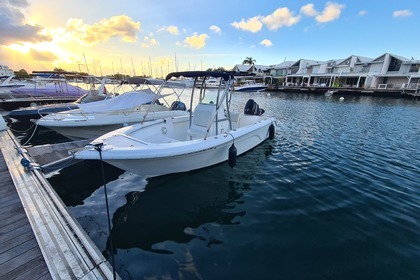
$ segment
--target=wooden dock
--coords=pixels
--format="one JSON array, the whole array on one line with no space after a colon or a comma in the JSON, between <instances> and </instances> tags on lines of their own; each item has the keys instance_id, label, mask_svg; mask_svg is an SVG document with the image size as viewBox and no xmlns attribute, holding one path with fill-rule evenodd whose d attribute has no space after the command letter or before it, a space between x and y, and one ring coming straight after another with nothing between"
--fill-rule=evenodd
<instances>
[{"instance_id":1,"label":"wooden dock","mask_svg":"<svg viewBox=\"0 0 420 280\"><path fill-rule=\"evenodd\" d=\"M0 153L0 177L2 178L0 182L0 279L52 279L47 266L37 242L24 209L9 172L2 153Z\"/></svg>"},{"instance_id":2,"label":"wooden dock","mask_svg":"<svg viewBox=\"0 0 420 280\"><path fill-rule=\"evenodd\" d=\"M119 275L114 274L111 266L74 218L67 211L66 207L40 171L33 168L24 168L21 163L22 158L30 162L32 160L10 131L0 131L0 235L0 279L120 279Z\"/></svg>"}]
</instances>

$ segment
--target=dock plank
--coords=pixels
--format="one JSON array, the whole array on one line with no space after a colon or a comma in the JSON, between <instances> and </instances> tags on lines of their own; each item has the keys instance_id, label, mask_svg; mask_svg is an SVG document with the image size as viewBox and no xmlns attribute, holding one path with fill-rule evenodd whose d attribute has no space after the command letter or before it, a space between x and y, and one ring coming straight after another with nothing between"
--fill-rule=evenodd
<instances>
[{"instance_id":1,"label":"dock plank","mask_svg":"<svg viewBox=\"0 0 420 280\"><path fill-rule=\"evenodd\" d=\"M3 254L0 255L0 265L5 263L12 259L13 259L26 252L36 247L36 244L30 240L29 240L20 244L19 244L12 249L14 250L8 250Z\"/></svg>"},{"instance_id":2,"label":"dock plank","mask_svg":"<svg viewBox=\"0 0 420 280\"><path fill-rule=\"evenodd\" d=\"M13 223L19 220L24 219L28 220L24 211L18 211L20 212L12 213L13 214L8 213L4 213L4 216L0 216L0 220L1 222L0 224L2 227ZM6 217L7 215L7 219Z\"/></svg>"},{"instance_id":3,"label":"dock plank","mask_svg":"<svg viewBox=\"0 0 420 280\"><path fill-rule=\"evenodd\" d=\"M50 279L52 277L47 273L46 273L44 269L38 269L41 267L37 266L35 267L33 267L25 271L21 274L15 277L14 280L25 280L29 279L46 280Z\"/></svg>"},{"instance_id":4,"label":"dock plank","mask_svg":"<svg viewBox=\"0 0 420 280\"><path fill-rule=\"evenodd\" d=\"M10 233L14 233L13 234L9 234L1 235L0 238L0 244L5 244L0 250L0 252L5 250L3 249L14 245L13 242L14 239L26 234L28 234L30 238L31 236L32 229L31 226L28 224L26 224L22 226L14 229L14 231Z\"/></svg>"},{"instance_id":5,"label":"dock plank","mask_svg":"<svg viewBox=\"0 0 420 280\"><path fill-rule=\"evenodd\" d=\"M30 270L36 269L41 270L48 271L48 269L42 255L39 254L39 248L34 248L34 249L25 253L25 256L27 256L27 259L18 258L16 261L12 260L6 263L3 269L2 268L4 275L5 279L14 279L26 273ZM43 274L45 272L39 271ZM34 278L31 277L31 279L36 279ZM50 279L52 279L50 275Z\"/></svg>"},{"instance_id":6,"label":"dock plank","mask_svg":"<svg viewBox=\"0 0 420 280\"><path fill-rule=\"evenodd\" d=\"M6 192L8 193L1 194L3 198L5 201L4 203L0 205L0 214L7 211L7 207L15 205L17 201L13 198L15 198L15 194L12 192Z\"/></svg>"},{"instance_id":7,"label":"dock plank","mask_svg":"<svg viewBox=\"0 0 420 280\"><path fill-rule=\"evenodd\" d=\"M17 214L21 212L24 212L24 210L21 205L18 204L18 201L11 204L9 204L9 201L11 200L9 200L5 202L5 206L0 208L0 219L3 218L8 218L12 216L16 213ZM9 197L11 196L6 196L6 198Z\"/></svg>"},{"instance_id":8,"label":"dock plank","mask_svg":"<svg viewBox=\"0 0 420 280\"><path fill-rule=\"evenodd\" d=\"M4 227L0 228L0 235L6 234L12 231L16 228L24 226L26 223L27 225L26 219L25 221L24 216L22 216L21 219L19 219L8 224L3 226Z\"/></svg>"}]
</instances>

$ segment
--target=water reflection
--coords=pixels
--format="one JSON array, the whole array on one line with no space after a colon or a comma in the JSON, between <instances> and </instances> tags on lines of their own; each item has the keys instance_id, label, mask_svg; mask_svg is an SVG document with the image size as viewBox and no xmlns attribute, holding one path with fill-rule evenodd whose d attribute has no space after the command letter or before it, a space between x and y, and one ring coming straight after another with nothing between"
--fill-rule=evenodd
<instances>
[{"instance_id":1,"label":"water reflection","mask_svg":"<svg viewBox=\"0 0 420 280\"><path fill-rule=\"evenodd\" d=\"M223 242L213 237L201 237L196 235L192 229L207 223L216 223L226 225L240 223L234 218L245 215L245 211L234 211L241 196L249 189L249 185L235 182L225 170L226 166L219 166L215 168L192 173L184 173L180 175L172 175L150 179L144 192L134 191L125 194L126 204L116 210L112 219L112 231L114 247L119 249L138 248L145 250L162 253L171 253L167 250L153 248L154 244L169 240L180 243L186 243L195 238L207 239L208 246ZM109 241L106 248L109 249Z\"/></svg>"},{"instance_id":2,"label":"water reflection","mask_svg":"<svg viewBox=\"0 0 420 280\"><path fill-rule=\"evenodd\" d=\"M247 215L241 206L244 202L242 196L248 192L255 181L255 175L259 172L261 164L271 153L272 146L267 142L244 155L238 158L237 166L231 169L226 162L215 166L190 172L157 177L147 179L145 187L142 191L136 190L125 193L125 204L116 209L112 218L112 235L114 249L123 249L138 248L152 252L165 254L174 253L162 243L169 241L180 243L187 243L196 238L202 241L208 247L224 243L217 233L213 233L206 224L229 225L235 225L240 224L240 217ZM110 251L109 239L107 240L106 251Z\"/></svg>"},{"instance_id":3,"label":"water reflection","mask_svg":"<svg viewBox=\"0 0 420 280\"><path fill-rule=\"evenodd\" d=\"M69 166L58 172L53 176L49 178L49 182L66 205L71 206L83 205L85 199L89 197L98 189L103 186L103 180L99 161L85 161ZM108 181L116 180L125 171L104 163L105 179Z\"/></svg>"}]
</instances>

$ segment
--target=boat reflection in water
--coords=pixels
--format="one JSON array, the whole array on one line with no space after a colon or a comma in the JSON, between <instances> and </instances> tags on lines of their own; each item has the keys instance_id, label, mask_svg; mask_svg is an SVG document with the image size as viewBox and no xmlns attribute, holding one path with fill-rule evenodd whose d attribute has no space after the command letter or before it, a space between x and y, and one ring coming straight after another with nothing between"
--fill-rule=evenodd
<instances>
[{"instance_id":1,"label":"boat reflection in water","mask_svg":"<svg viewBox=\"0 0 420 280\"><path fill-rule=\"evenodd\" d=\"M68 166L64 172L58 171L59 174L56 173L50 176L49 181L57 193L66 205L66 206L71 207L84 204L84 200L92 195L98 189L103 186L103 182L101 170L99 162L91 161L89 162L81 162ZM124 171L104 163L104 167L107 180L111 181L117 179Z\"/></svg>"},{"instance_id":2,"label":"boat reflection in water","mask_svg":"<svg viewBox=\"0 0 420 280\"><path fill-rule=\"evenodd\" d=\"M210 229L212 223L220 225L231 225L240 224L240 218L247 213L238 206L244 203L242 196L249 191L254 180L253 175L258 170L259 164L270 152L264 152L270 145L264 144L256 151L247 153L247 155L238 159L241 163L232 170L226 163L192 172L156 177L147 180L145 191L132 191L125 194L126 204L118 208L114 213L112 219L112 233L114 249L122 249L139 248L150 252L166 254L175 253L166 247L166 241L172 241L178 243L187 243L196 238L204 242L205 246L211 246L223 243L217 233L213 234ZM109 238L106 243L106 251L110 252Z\"/></svg>"},{"instance_id":3,"label":"boat reflection in water","mask_svg":"<svg viewBox=\"0 0 420 280\"><path fill-rule=\"evenodd\" d=\"M116 249L127 249L136 247L145 250L161 253L172 253L165 249L152 248L154 244L169 240L180 243L186 243L195 238L206 239L207 246L223 242L212 237L207 238L194 235L194 229L206 223L211 223L215 222L226 225L238 223L233 220L237 217L245 215L245 211L234 211L235 205L248 187L236 186L234 181L222 181L221 177L216 174L212 176L194 176L197 174L183 174L179 176L170 176L163 178L156 178L149 181L145 192L133 191L125 195L127 202L115 211L112 220L112 228L113 244ZM109 249L109 241L106 248ZM209 169L209 174L213 173Z\"/></svg>"}]
</instances>

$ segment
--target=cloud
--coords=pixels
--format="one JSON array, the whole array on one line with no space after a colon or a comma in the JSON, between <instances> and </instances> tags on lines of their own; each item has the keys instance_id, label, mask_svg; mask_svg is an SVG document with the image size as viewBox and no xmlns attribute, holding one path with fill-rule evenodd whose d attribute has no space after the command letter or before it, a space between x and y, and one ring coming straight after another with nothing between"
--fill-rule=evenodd
<instances>
[{"instance_id":1,"label":"cloud","mask_svg":"<svg viewBox=\"0 0 420 280\"><path fill-rule=\"evenodd\" d=\"M285 8L280 8L275 11L271 14L265 17L263 17L262 22L271 30L275 30L280 28L284 26L288 26L289 27L299 22L300 18L300 16L298 16L294 17L292 12L287 8L283 7Z\"/></svg>"},{"instance_id":2,"label":"cloud","mask_svg":"<svg viewBox=\"0 0 420 280\"><path fill-rule=\"evenodd\" d=\"M367 14L369 12L365 10L360 10L362 11L359 11L358 15L361 16L363 16Z\"/></svg>"},{"instance_id":3,"label":"cloud","mask_svg":"<svg viewBox=\"0 0 420 280\"><path fill-rule=\"evenodd\" d=\"M7 45L12 43L35 42L48 41L52 39L44 34L42 34L43 26L37 25L32 25L26 22L25 16L21 10L25 8L29 5L26 0L2 0L0 3L0 45Z\"/></svg>"},{"instance_id":4,"label":"cloud","mask_svg":"<svg viewBox=\"0 0 420 280\"><path fill-rule=\"evenodd\" d=\"M55 54L51 52L47 51L38 51L34 49L31 49L28 55L32 59L38 61L46 61L50 62L54 61L58 59L58 56Z\"/></svg>"},{"instance_id":5,"label":"cloud","mask_svg":"<svg viewBox=\"0 0 420 280\"><path fill-rule=\"evenodd\" d=\"M150 33L150 36L145 36L143 39L144 42L141 45L142 48L148 48L152 46L156 46L160 44L159 43L153 36L153 33Z\"/></svg>"},{"instance_id":6,"label":"cloud","mask_svg":"<svg viewBox=\"0 0 420 280\"><path fill-rule=\"evenodd\" d=\"M194 33L193 36L187 37L184 41L184 42L188 47L196 49L200 49L204 47L205 47L206 41L209 37L207 34L202 34L198 35L197 33Z\"/></svg>"},{"instance_id":7,"label":"cloud","mask_svg":"<svg viewBox=\"0 0 420 280\"><path fill-rule=\"evenodd\" d=\"M85 24L82 19L70 18L67 22L66 27L66 31L71 33L72 37L77 41L85 45L94 45L108 40L112 37L121 37L124 42L135 42L137 39L136 32L140 30L141 22L136 22L126 15L120 15L118 16L113 16L108 19L103 19L100 21L91 25Z\"/></svg>"},{"instance_id":8,"label":"cloud","mask_svg":"<svg viewBox=\"0 0 420 280\"><path fill-rule=\"evenodd\" d=\"M323 23L330 22L336 20L340 17L341 13L341 10L345 8L345 5L335 3L331 2L327 2L325 5L324 10L320 12L315 9L313 4L308 4L301 7L301 13L307 16L314 17L315 17L315 20L319 23Z\"/></svg>"},{"instance_id":9,"label":"cloud","mask_svg":"<svg viewBox=\"0 0 420 280\"><path fill-rule=\"evenodd\" d=\"M271 47L273 45L271 41L267 39L265 39L261 41L260 44L266 46L267 47Z\"/></svg>"},{"instance_id":10,"label":"cloud","mask_svg":"<svg viewBox=\"0 0 420 280\"><path fill-rule=\"evenodd\" d=\"M180 34L179 33L178 27L174 26L168 26L166 29L166 31L170 33L171 34L176 35Z\"/></svg>"},{"instance_id":11,"label":"cloud","mask_svg":"<svg viewBox=\"0 0 420 280\"><path fill-rule=\"evenodd\" d=\"M320 13L314 9L314 5L312 4L308 4L306 5L301 7L301 10L300 8L301 13L307 16L313 17L318 15Z\"/></svg>"},{"instance_id":12,"label":"cloud","mask_svg":"<svg viewBox=\"0 0 420 280\"><path fill-rule=\"evenodd\" d=\"M243 19L239 22L234 22L230 25L238 29L241 29L245 31L249 31L255 33L260 31L264 25L270 30L275 30L281 28L285 26L289 27L296 24L300 21L301 16L294 16L293 12L291 12L288 8L285 7L276 9L272 14L265 16L260 16L260 15L250 18L247 20Z\"/></svg>"},{"instance_id":13,"label":"cloud","mask_svg":"<svg viewBox=\"0 0 420 280\"><path fill-rule=\"evenodd\" d=\"M2 1L6 3L5 4L9 3L11 5L18 7L24 8L30 5L28 3L26 0L4 0Z\"/></svg>"},{"instance_id":14,"label":"cloud","mask_svg":"<svg viewBox=\"0 0 420 280\"><path fill-rule=\"evenodd\" d=\"M406 9L404 10L398 10L393 12L393 17L407 17L413 15L413 14L410 10Z\"/></svg>"},{"instance_id":15,"label":"cloud","mask_svg":"<svg viewBox=\"0 0 420 280\"><path fill-rule=\"evenodd\" d=\"M240 22L235 22L231 23L231 26L235 27L235 28L244 30L245 31L249 31L255 33L261 30L263 25L261 21L261 16L256 16L252 18L251 18L246 21L243 19L242 18Z\"/></svg>"},{"instance_id":16,"label":"cloud","mask_svg":"<svg viewBox=\"0 0 420 280\"><path fill-rule=\"evenodd\" d=\"M276 30L283 27L289 27L298 23L301 19L301 15L296 15L286 7L282 7L275 10L272 14L265 16L260 16L260 15L247 19L249 20L242 19L238 22L231 23L231 26L245 31L249 31L255 33L260 31L264 25L270 30ZM314 4L308 4L301 7L300 12L303 15L311 17L315 17L315 20L319 23L323 23L333 21L339 18L341 14L341 10L345 8L345 5L335 3L331 2L327 2L322 12L317 11L314 7Z\"/></svg>"},{"instance_id":17,"label":"cloud","mask_svg":"<svg viewBox=\"0 0 420 280\"><path fill-rule=\"evenodd\" d=\"M328 3L327 2L323 11L320 15L316 16L315 18L317 22L322 23L333 21L339 18L341 13L341 10L344 9L345 5L329 2Z\"/></svg>"},{"instance_id":18,"label":"cloud","mask_svg":"<svg viewBox=\"0 0 420 280\"><path fill-rule=\"evenodd\" d=\"M209 29L215 33L220 35L221 33L221 29L217 26L215 25L211 25Z\"/></svg>"}]
</instances>

